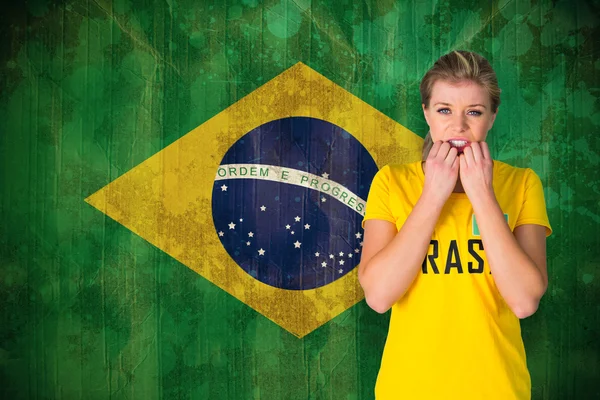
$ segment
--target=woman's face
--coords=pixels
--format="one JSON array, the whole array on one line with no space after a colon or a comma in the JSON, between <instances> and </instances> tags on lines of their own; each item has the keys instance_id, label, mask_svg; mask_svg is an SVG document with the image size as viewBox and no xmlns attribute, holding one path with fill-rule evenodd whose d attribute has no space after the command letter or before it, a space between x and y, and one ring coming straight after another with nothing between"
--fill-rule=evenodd
<instances>
[{"instance_id":1,"label":"woman's face","mask_svg":"<svg viewBox=\"0 0 600 400\"><path fill-rule=\"evenodd\" d=\"M466 81L458 83L451 83L441 80L434 82L428 109L423 105L425 118L430 128L430 132L433 142L440 141L448 142L461 152L472 142L480 142L485 141L488 132L492 127L497 113L491 111L491 99L486 89L471 81Z\"/></svg>"}]
</instances>

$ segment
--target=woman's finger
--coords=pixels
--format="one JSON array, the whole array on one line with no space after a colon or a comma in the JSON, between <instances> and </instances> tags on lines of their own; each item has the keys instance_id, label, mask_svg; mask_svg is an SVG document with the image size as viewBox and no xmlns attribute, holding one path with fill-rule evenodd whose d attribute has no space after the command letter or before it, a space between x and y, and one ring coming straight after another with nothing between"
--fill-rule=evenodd
<instances>
[{"instance_id":1,"label":"woman's finger","mask_svg":"<svg viewBox=\"0 0 600 400\"><path fill-rule=\"evenodd\" d=\"M441 141L438 141L434 142L429 152L428 158L435 158L437 155L439 151L440 147L442 143Z\"/></svg>"},{"instance_id":2,"label":"woman's finger","mask_svg":"<svg viewBox=\"0 0 600 400\"><path fill-rule=\"evenodd\" d=\"M467 167L466 158L464 152L458 157L459 161L460 173L463 174Z\"/></svg>"},{"instance_id":3,"label":"woman's finger","mask_svg":"<svg viewBox=\"0 0 600 400\"><path fill-rule=\"evenodd\" d=\"M456 169L460 164L461 160L460 159L462 158L461 155L456 154L458 155L455 157L451 167L452 169Z\"/></svg>"},{"instance_id":4,"label":"woman's finger","mask_svg":"<svg viewBox=\"0 0 600 400\"><path fill-rule=\"evenodd\" d=\"M464 149L463 154L464 161L466 166L469 167L473 165L474 164L473 151L470 146Z\"/></svg>"},{"instance_id":5,"label":"woman's finger","mask_svg":"<svg viewBox=\"0 0 600 400\"><path fill-rule=\"evenodd\" d=\"M486 159L491 160L491 157L488 144L486 142L482 142L480 143L482 152L484 159Z\"/></svg>"},{"instance_id":6,"label":"woman's finger","mask_svg":"<svg viewBox=\"0 0 600 400\"><path fill-rule=\"evenodd\" d=\"M447 142L442 142L439 149L437 156L437 157L441 159L442 161L446 159L451 148L450 144Z\"/></svg>"},{"instance_id":7,"label":"woman's finger","mask_svg":"<svg viewBox=\"0 0 600 400\"><path fill-rule=\"evenodd\" d=\"M447 165L452 166L454 163L455 159L456 159L458 154L458 150L454 147L451 147L449 150L447 155L444 161Z\"/></svg>"},{"instance_id":8,"label":"woman's finger","mask_svg":"<svg viewBox=\"0 0 600 400\"><path fill-rule=\"evenodd\" d=\"M479 163L483 158L482 149L481 151L480 143L478 142L474 142L468 147L471 149L475 163Z\"/></svg>"}]
</instances>

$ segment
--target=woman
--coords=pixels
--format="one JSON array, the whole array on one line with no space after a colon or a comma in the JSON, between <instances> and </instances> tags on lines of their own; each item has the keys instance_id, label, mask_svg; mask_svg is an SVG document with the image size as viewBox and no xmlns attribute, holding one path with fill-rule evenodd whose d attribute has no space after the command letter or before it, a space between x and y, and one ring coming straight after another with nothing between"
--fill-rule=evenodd
<instances>
[{"instance_id":1,"label":"woman","mask_svg":"<svg viewBox=\"0 0 600 400\"><path fill-rule=\"evenodd\" d=\"M367 202L364 222L364 245L358 274L368 305L381 314L392 308L391 320L375 391L377 399L462 399L530 399L531 386L519 320L535 313L547 286L546 255L546 237L551 233L540 179L531 169L517 168L491 159L485 139L497 115L500 99L496 75L487 60L475 53L455 51L440 58L423 78L420 88L424 115L430 130L425 140L422 161L403 165L389 165L382 168L373 180Z\"/></svg>"}]
</instances>

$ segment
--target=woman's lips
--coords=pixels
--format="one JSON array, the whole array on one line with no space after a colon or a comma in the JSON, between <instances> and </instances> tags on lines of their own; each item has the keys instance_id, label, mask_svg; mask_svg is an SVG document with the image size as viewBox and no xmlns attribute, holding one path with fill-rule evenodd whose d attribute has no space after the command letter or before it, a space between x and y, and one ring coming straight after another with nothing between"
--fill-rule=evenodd
<instances>
[{"instance_id":1,"label":"woman's lips","mask_svg":"<svg viewBox=\"0 0 600 400\"><path fill-rule=\"evenodd\" d=\"M466 140L460 139L450 139L448 142L451 146L457 148L458 152L459 153L463 153L464 149L470 146L470 142Z\"/></svg>"}]
</instances>

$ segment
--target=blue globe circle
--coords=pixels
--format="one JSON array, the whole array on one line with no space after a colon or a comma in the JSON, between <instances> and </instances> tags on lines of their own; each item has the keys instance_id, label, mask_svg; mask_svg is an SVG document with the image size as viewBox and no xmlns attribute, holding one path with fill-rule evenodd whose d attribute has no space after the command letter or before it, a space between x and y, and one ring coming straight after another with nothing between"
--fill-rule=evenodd
<instances>
[{"instance_id":1,"label":"blue globe circle","mask_svg":"<svg viewBox=\"0 0 600 400\"><path fill-rule=\"evenodd\" d=\"M250 131L231 146L224 156L214 185L212 197L213 221L222 244L228 253L243 270L259 281L277 288L292 290L307 290L324 286L342 277L358 265L362 243L362 214L371 182L378 169L372 157L360 142L341 128L327 121L306 117L291 117L269 122Z\"/></svg>"}]
</instances>

